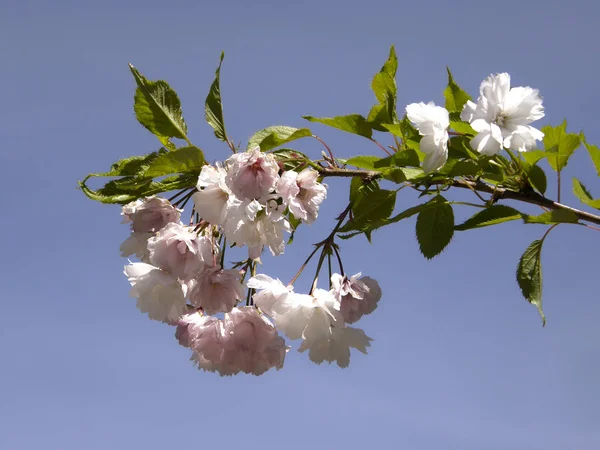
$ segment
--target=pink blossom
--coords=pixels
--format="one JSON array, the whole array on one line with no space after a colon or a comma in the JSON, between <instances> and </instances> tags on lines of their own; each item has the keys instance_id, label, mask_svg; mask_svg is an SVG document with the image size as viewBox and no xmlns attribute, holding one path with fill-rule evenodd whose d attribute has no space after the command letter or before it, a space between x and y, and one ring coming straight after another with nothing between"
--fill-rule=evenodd
<instances>
[{"instance_id":1,"label":"pink blossom","mask_svg":"<svg viewBox=\"0 0 600 450\"><path fill-rule=\"evenodd\" d=\"M124 217L123 223L131 222L131 227L132 231L141 233L156 232L163 228L166 224L179 221L181 210L174 208L168 200L155 196L150 196L130 203L122 207L121 213Z\"/></svg>"},{"instance_id":2,"label":"pink blossom","mask_svg":"<svg viewBox=\"0 0 600 450\"><path fill-rule=\"evenodd\" d=\"M284 340L280 337L272 324L253 307L235 308L221 320L211 317L199 320L194 318L194 325L188 325L189 340L194 353L192 359L199 368L208 371L217 371L223 376L233 375L241 372L259 375L274 367L278 370L282 367L287 349Z\"/></svg>"},{"instance_id":3,"label":"pink blossom","mask_svg":"<svg viewBox=\"0 0 600 450\"><path fill-rule=\"evenodd\" d=\"M214 314L220 312L229 312L236 304L240 300L244 297L244 289L241 283L241 276L239 271L232 269L223 269L220 267L207 267L195 279L196 282L190 292L189 299L194 306L201 308L208 314Z\"/></svg>"},{"instance_id":4,"label":"pink blossom","mask_svg":"<svg viewBox=\"0 0 600 450\"><path fill-rule=\"evenodd\" d=\"M228 173L226 178L227 184L233 193L241 199L257 199L267 195L274 189L279 177L278 175L279 167L274 156L270 154L261 152L260 147L255 147L244 153L237 153L233 155L227 160L228 168Z\"/></svg>"},{"instance_id":5,"label":"pink blossom","mask_svg":"<svg viewBox=\"0 0 600 450\"><path fill-rule=\"evenodd\" d=\"M187 281L199 274L206 265L212 265L218 251L207 236L199 236L189 228L179 223L169 223L153 237L148 240L148 247L150 260L153 264L170 273L177 278Z\"/></svg>"},{"instance_id":6,"label":"pink blossom","mask_svg":"<svg viewBox=\"0 0 600 450\"><path fill-rule=\"evenodd\" d=\"M180 316L176 321L169 324L176 326L175 336L181 345L185 347L191 347L192 343L197 337L198 333L206 323L207 319L211 316L204 316L194 309Z\"/></svg>"},{"instance_id":7,"label":"pink blossom","mask_svg":"<svg viewBox=\"0 0 600 450\"><path fill-rule=\"evenodd\" d=\"M317 218L320 205L325 199L327 195L327 186L318 182L318 172L311 168L306 168L301 172L287 171L282 174L277 186L277 191L296 218L300 219L306 223L312 223Z\"/></svg>"},{"instance_id":8,"label":"pink blossom","mask_svg":"<svg viewBox=\"0 0 600 450\"><path fill-rule=\"evenodd\" d=\"M369 277L363 277L359 279L361 272L348 278L338 274L333 274L331 278L332 284L332 292L336 298L340 301L341 305L340 311L346 323L354 323L360 319L364 314L369 314L375 310L382 294L381 289L377 281Z\"/></svg>"},{"instance_id":9,"label":"pink blossom","mask_svg":"<svg viewBox=\"0 0 600 450\"><path fill-rule=\"evenodd\" d=\"M239 371L256 375L261 375L273 366L278 370L282 367L287 349L284 340L278 334L273 324L254 307L233 308L231 313L226 314L224 320L226 337L221 368L221 374L235 373Z\"/></svg>"}]
</instances>

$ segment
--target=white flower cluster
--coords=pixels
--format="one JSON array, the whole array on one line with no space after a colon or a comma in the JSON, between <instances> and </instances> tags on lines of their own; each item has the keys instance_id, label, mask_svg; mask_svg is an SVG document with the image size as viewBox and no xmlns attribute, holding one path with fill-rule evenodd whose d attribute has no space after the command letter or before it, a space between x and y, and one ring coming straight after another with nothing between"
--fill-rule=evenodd
<instances>
[{"instance_id":1,"label":"white flower cluster","mask_svg":"<svg viewBox=\"0 0 600 450\"><path fill-rule=\"evenodd\" d=\"M284 232L290 229L289 214L306 223L312 223L317 218L320 205L326 197L326 186L318 182L318 173L310 167L299 172L281 170L274 156L256 148L232 156L222 164L204 166L199 176L197 191L192 196L195 214L201 219L195 224L187 226L180 222L181 211L165 199L154 196L138 200L123 207L124 223L131 223L132 234L121 246L122 256L136 255L142 262L131 262L123 269L132 287L131 295L137 298L137 307L152 319L176 326L176 336L180 343L193 351L192 360L201 369L231 375L241 372L259 375L273 367L281 369L288 348L278 330L292 339L303 339L299 351L309 351L310 360L318 363L335 361L342 367L348 366L351 346L365 353L370 340L363 331L345 326L374 310L381 295L378 283L367 277L358 280L359 274L349 279L337 274L331 278L331 291L316 289L309 295L293 293L293 288L264 275L257 275L244 284L244 276L251 264L255 266L265 246L276 256L284 252ZM222 253L228 244L248 247L248 259L245 267L223 268ZM245 288L259 290L245 306L239 303L246 299Z\"/></svg>"},{"instance_id":2,"label":"white flower cluster","mask_svg":"<svg viewBox=\"0 0 600 450\"><path fill-rule=\"evenodd\" d=\"M503 148L523 152L535 149L536 141L543 139L544 135L541 131L531 126L531 123L544 117L544 110L539 90L528 87L510 87L510 75L505 73L488 76L480 85L480 93L477 103L470 101L466 102L460 118L470 124L474 131L478 133L470 142L472 148L483 155L492 156L499 153ZM426 155L422 168L428 173L439 169L447 162L450 119L448 111L432 102L426 104L422 102L410 104L406 108L407 116L417 129L422 137L419 149Z\"/></svg>"},{"instance_id":3,"label":"white flower cluster","mask_svg":"<svg viewBox=\"0 0 600 450\"><path fill-rule=\"evenodd\" d=\"M350 348L354 348L365 354L371 340L362 330L346 326L349 323L355 323L362 315L371 313L376 307L381 295L381 289L376 281L368 277L358 278L362 275L359 273L350 278L334 273L331 278L332 288L328 291L315 288L311 295L295 293L293 287L284 285L280 280L261 274L251 278L248 282L248 286L259 291L254 297L254 303L264 312L272 318L277 328L293 340L302 339L299 351L303 352L308 350L310 359L317 364L326 361L330 363L335 361L341 367L347 367L350 359Z\"/></svg>"}]
</instances>

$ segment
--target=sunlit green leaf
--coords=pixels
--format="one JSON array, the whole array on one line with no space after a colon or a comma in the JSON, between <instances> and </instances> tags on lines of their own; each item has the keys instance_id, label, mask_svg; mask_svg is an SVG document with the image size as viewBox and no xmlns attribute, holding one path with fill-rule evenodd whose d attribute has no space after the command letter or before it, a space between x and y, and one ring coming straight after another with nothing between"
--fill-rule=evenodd
<instances>
[{"instance_id":1,"label":"sunlit green leaf","mask_svg":"<svg viewBox=\"0 0 600 450\"><path fill-rule=\"evenodd\" d=\"M204 164L204 154L199 148L192 146L180 148L167 153L162 154L152 161L141 175L145 177L152 178L158 177L171 174L182 173L194 173L199 174Z\"/></svg>"},{"instance_id":2,"label":"sunlit green leaf","mask_svg":"<svg viewBox=\"0 0 600 450\"><path fill-rule=\"evenodd\" d=\"M363 136L367 138L371 139L372 135L372 128L371 126L364 117L358 114L350 114L352 115L338 116L331 118L318 118L310 116L303 116L303 118L309 121L319 123L351 133Z\"/></svg>"},{"instance_id":3,"label":"sunlit green leaf","mask_svg":"<svg viewBox=\"0 0 600 450\"><path fill-rule=\"evenodd\" d=\"M182 115L181 106L180 101L175 91L164 80L151 81L145 78L133 65L128 64L138 86L135 95L134 111L139 122L147 129L160 138L171 137L186 139L187 127Z\"/></svg>"},{"instance_id":4,"label":"sunlit green leaf","mask_svg":"<svg viewBox=\"0 0 600 450\"><path fill-rule=\"evenodd\" d=\"M584 144L591 158L597 172L598 176L600 176L600 150L597 146L590 144L585 141L584 140Z\"/></svg>"},{"instance_id":5,"label":"sunlit green leaf","mask_svg":"<svg viewBox=\"0 0 600 450\"><path fill-rule=\"evenodd\" d=\"M600 209L600 199L594 199L588 190L577 178L573 178L573 192L578 199L583 203L593 208Z\"/></svg>"},{"instance_id":6,"label":"sunlit green leaf","mask_svg":"<svg viewBox=\"0 0 600 450\"><path fill-rule=\"evenodd\" d=\"M259 146L262 151L266 151L298 139L311 136L312 134L310 130L306 128L299 129L297 128L286 126L271 126L254 133L248 141L247 149L250 149Z\"/></svg>"},{"instance_id":7,"label":"sunlit green leaf","mask_svg":"<svg viewBox=\"0 0 600 450\"><path fill-rule=\"evenodd\" d=\"M205 101L205 118L208 124L214 129L214 133L217 138L222 141L226 141L227 138L224 121L222 101L220 89L220 73L221 67L224 57L224 52L222 52L220 56L220 61L215 73L215 77Z\"/></svg>"},{"instance_id":8,"label":"sunlit green leaf","mask_svg":"<svg viewBox=\"0 0 600 450\"><path fill-rule=\"evenodd\" d=\"M555 127L549 126L542 127L542 131L545 135L543 141L548 162L554 171L560 171L566 166L570 157L573 153L581 144L580 134L568 133L566 131L567 124L566 120L560 125Z\"/></svg>"},{"instance_id":9,"label":"sunlit green leaf","mask_svg":"<svg viewBox=\"0 0 600 450\"><path fill-rule=\"evenodd\" d=\"M569 210L557 209L535 216L524 215L524 222L534 224L544 224L567 223L577 223L578 219L577 215L573 212Z\"/></svg>"},{"instance_id":10,"label":"sunlit green leaf","mask_svg":"<svg viewBox=\"0 0 600 450\"><path fill-rule=\"evenodd\" d=\"M448 85L444 91L445 103L445 108L450 112L461 112L463 108L467 101L472 98L461 88L456 84L449 68L447 66L448 80Z\"/></svg>"}]
</instances>

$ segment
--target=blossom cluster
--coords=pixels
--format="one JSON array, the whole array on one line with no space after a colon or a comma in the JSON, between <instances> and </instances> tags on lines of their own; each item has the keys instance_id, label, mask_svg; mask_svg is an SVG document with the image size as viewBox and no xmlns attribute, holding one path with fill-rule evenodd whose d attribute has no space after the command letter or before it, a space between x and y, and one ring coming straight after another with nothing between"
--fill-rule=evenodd
<instances>
[{"instance_id":1,"label":"blossom cluster","mask_svg":"<svg viewBox=\"0 0 600 450\"><path fill-rule=\"evenodd\" d=\"M199 175L196 189L187 195L194 202L191 224L181 223L182 210L166 199L154 196L139 199L122 207L123 222L131 224L131 236L120 246L123 257L137 256L141 262L130 262L124 269L139 309L151 319L161 321L176 327L176 336L180 344L192 350L192 359L199 369L231 375L241 372L259 375L272 368L280 369L289 349L279 331L291 339L303 339L299 351L308 351L310 359L316 363L336 361L342 367L348 366L351 347L365 353L370 340L363 331L346 326L374 310L382 294L377 282L367 277L359 279L360 274L350 278L337 274L332 275L330 291L315 289L309 294L296 294L293 288L262 274L245 281L249 268L254 272L265 247L275 256L282 254L285 248L284 233L290 230L290 215L307 224L314 222L327 193L326 186L318 181L318 172L310 167L299 172L282 170L274 155L255 148L243 153L235 153L222 164L205 165ZM224 268L224 252L228 245L248 247L248 258L230 268Z\"/></svg>"},{"instance_id":2,"label":"blossom cluster","mask_svg":"<svg viewBox=\"0 0 600 450\"><path fill-rule=\"evenodd\" d=\"M523 152L535 149L537 141L543 139L544 133L529 124L544 117L544 109L539 91L530 87L510 87L510 74L502 73L488 76L481 84L477 102L467 101L460 115L461 120L468 122L477 134L470 142L471 147L482 155L491 156L498 154L503 148ZM439 169L447 162L450 119L449 112L444 108L436 105L432 102L426 103L412 103L406 107L407 116L417 129L422 137L419 148L426 155L422 168L428 173Z\"/></svg>"}]
</instances>

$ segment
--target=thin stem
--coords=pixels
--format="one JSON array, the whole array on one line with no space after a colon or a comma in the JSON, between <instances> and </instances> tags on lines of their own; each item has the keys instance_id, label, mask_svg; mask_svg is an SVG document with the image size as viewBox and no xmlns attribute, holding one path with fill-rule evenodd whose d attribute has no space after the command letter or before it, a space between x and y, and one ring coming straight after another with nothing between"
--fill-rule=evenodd
<instances>
[{"instance_id":1,"label":"thin stem","mask_svg":"<svg viewBox=\"0 0 600 450\"><path fill-rule=\"evenodd\" d=\"M292 279L288 284L289 285L293 285L305 268L312 258L316 253L320 247L321 246L317 244L314 249L302 265L298 271Z\"/></svg>"},{"instance_id":2,"label":"thin stem","mask_svg":"<svg viewBox=\"0 0 600 450\"><path fill-rule=\"evenodd\" d=\"M481 196L472 186L469 186L470 190L486 205L488 204L488 201ZM464 181L464 178L463 179Z\"/></svg>"},{"instance_id":3,"label":"thin stem","mask_svg":"<svg viewBox=\"0 0 600 450\"><path fill-rule=\"evenodd\" d=\"M324 261L324 259L328 250L328 246L324 246L319 259L311 288L309 292L309 295L313 295L312 294L316 288L318 281L318 277Z\"/></svg>"},{"instance_id":4,"label":"thin stem","mask_svg":"<svg viewBox=\"0 0 600 450\"><path fill-rule=\"evenodd\" d=\"M226 236L225 238L223 234L223 243L221 252L220 265L222 267L224 267L224 262L226 249L227 245L227 241Z\"/></svg>"},{"instance_id":5,"label":"thin stem","mask_svg":"<svg viewBox=\"0 0 600 450\"><path fill-rule=\"evenodd\" d=\"M339 250L337 245L333 245L333 249L337 258L341 276L345 276L345 272L343 266L342 261Z\"/></svg>"},{"instance_id":6,"label":"thin stem","mask_svg":"<svg viewBox=\"0 0 600 450\"><path fill-rule=\"evenodd\" d=\"M375 139L369 138L369 140L370 140L380 147L388 156L389 156L393 155L384 147L377 141Z\"/></svg>"},{"instance_id":7,"label":"thin stem","mask_svg":"<svg viewBox=\"0 0 600 450\"><path fill-rule=\"evenodd\" d=\"M172 203L174 199L185 193L190 189L194 189L192 188L186 188L180 191L179 191L175 194L169 198L168 197L168 201Z\"/></svg>"},{"instance_id":8,"label":"thin stem","mask_svg":"<svg viewBox=\"0 0 600 450\"><path fill-rule=\"evenodd\" d=\"M329 281L329 289L333 288L332 287L332 280L331 282L332 274L332 268L331 257L331 253L328 253L327 255L328 263Z\"/></svg>"},{"instance_id":9,"label":"thin stem","mask_svg":"<svg viewBox=\"0 0 600 450\"><path fill-rule=\"evenodd\" d=\"M557 172L557 202L559 202L560 204L561 198L561 172L559 169Z\"/></svg>"},{"instance_id":10,"label":"thin stem","mask_svg":"<svg viewBox=\"0 0 600 450\"><path fill-rule=\"evenodd\" d=\"M333 164L335 164L335 159L333 154L329 146L321 139L317 136L315 135L311 136L314 138L322 144L326 149L329 154L329 158L330 157Z\"/></svg>"}]
</instances>

